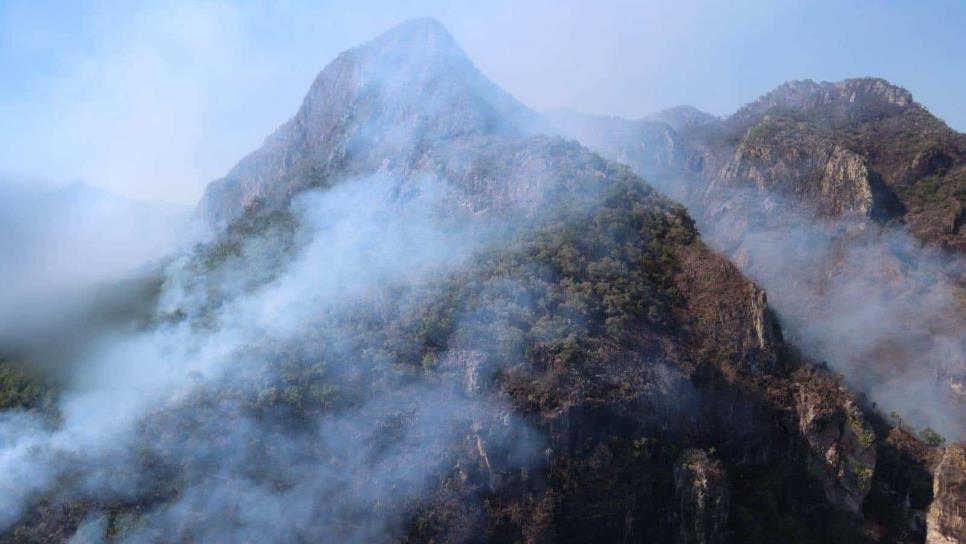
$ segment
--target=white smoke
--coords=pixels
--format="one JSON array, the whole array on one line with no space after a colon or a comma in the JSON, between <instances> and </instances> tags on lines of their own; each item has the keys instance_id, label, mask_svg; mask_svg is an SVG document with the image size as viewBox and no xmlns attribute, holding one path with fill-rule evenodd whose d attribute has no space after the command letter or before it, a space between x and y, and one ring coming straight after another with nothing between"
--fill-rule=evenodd
<instances>
[{"instance_id":1,"label":"white smoke","mask_svg":"<svg viewBox=\"0 0 966 544\"><path fill-rule=\"evenodd\" d=\"M314 346L336 346L318 351L327 372L340 376L391 376L392 362L361 352L342 316L354 308L383 308L401 313L422 303L418 298L384 299L387 287L415 286L455 270L496 237L485 221L462 222L446 211L447 186L431 179L402 183L386 175L347 181L328 191L303 193L290 207L296 225L291 246L274 230L246 236L234 252L205 273L198 272L213 249L177 259L168 266L155 323L146 329L108 333L73 362L72 376L57 405L59 420L55 425L36 412L4 412L0 432L0 522L6 528L40 497L63 499L94 494L132 501L142 493L144 432L168 438L159 442L177 450L173 457L191 460L217 457L217 469L206 470L172 502L143 517L125 538L179 538L170 532L193 527L190 520L225 520L191 535L202 540L270 539L289 540L305 530L318 537L338 535L339 540L363 542L392 529L431 479L449 459L452 441L463 440L469 422L501 419L516 434L523 456L534 439L502 415L500 408L467 396L462 386L401 382L390 397L360 400L347 411L328 415L296 434L235 411L232 392L261 390L276 377L279 354L293 349L310 358ZM251 459L246 452L251 444L270 444L266 458ZM209 429L201 438L175 430L194 425ZM250 473L266 464L271 477L252 478ZM192 408L201 398L213 399L213 409ZM85 531L95 531L102 523L95 513ZM384 448L374 446L385 432L391 434ZM352 522L367 511L367 524Z\"/></svg>"}]
</instances>

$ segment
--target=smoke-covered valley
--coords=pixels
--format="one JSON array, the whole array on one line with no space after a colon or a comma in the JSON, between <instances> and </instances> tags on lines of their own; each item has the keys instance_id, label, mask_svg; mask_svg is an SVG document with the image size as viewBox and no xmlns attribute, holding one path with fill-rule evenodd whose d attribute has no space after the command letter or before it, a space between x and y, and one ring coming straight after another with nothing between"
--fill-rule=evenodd
<instances>
[{"instance_id":1,"label":"smoke-covered valley","mask_svg":"<svg viewBox=\"0 0 966 544\"><path fill-rule=\"evenodd\" d=\"M0 275L11 288L3 293L0 375L0 541L21 542L541 542L618 541L689 542L958 542L962 541L963 426L966 331L959 213L939 236L920 215L943 216L949 199L919 196L916 183L897 183L869 156L809 148L812 127L755 132L746 109L727 122L684 108L641 122L563 113L537 114L484 77L438 21L412 20L336 58L317 76L297 113L206 191L193 221L180 212L156 220L146 212L93 213L94 227L57 227L49 242L32 238L31 214L4 213L10 223ZM939 155L930 155L921 177L958 188L965 151L955 132ZM804 134L791 151L757 148L745 133ZM84 294L103 284L107 295L59 299L61 277Z\"/></svg>"}]
</instances>

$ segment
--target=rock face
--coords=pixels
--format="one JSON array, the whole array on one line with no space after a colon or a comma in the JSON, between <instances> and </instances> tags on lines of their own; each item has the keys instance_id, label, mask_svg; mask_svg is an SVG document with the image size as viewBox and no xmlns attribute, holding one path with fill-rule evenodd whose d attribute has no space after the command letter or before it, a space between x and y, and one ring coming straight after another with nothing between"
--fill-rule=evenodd
<instances>
[{"instance_id":1,"label":"rock face","mask_svg":"<svg viewBox=\"0 0 966 544\"><path fill-rule=\"evenodd\" d=\"M768 194L777 194L819 213L836 217L851 213L868 216L878 209L874 197L871 178L864 159L859 155L840 146L823 144L793 129L794 141L763 140L758 133L749 134L739 146L734 155L711 181L706 198L713 201L733 190L752 185L759 191L763 200ZM771 123L767 117L762 123Z\"/></svg>"},{"instance_id":2,"label":"rock face","mask_svg":"<svg viewBox=\"0 0 966 544\"><path fill-rule=\"evenodd\" d=\"M966 541L966 445L959 444L948 447L944 452L935 470L933 494L935 498L929 510L927 522L928 530L926 542L930 544L960 544Z\"/></svg>"},{"instance_id":3,"label":"rock face","mask_svg":"<svg viewBox=\"0 0 966 544\"><path fill-rule=\"evenodd\" d=\"M834 388L813 389L811 384L803 384L796 393L800 429L812 452L810 468L821 481L827 498L841 507L856 513L861 511L863 503L871 488L876 463L875 434L855 402L846 396L834 395Z\"/></svg>"},{"instance_id":4,"label":"rock face","mask_svg":"<svg viewBox=\"0 0 966 544\"><path fill-rule=\"evenodd\" d=\"M674 467L675 492L678 498L678 505L681 527L680 535L677 541L683 544L713 544L727 541L727 525L730 506L730 490L726 475L720 463L702 450L686 450Z\"/></svg>"},{"instance_id":5,"label":"rock face","mask_svg":"<svg viewBox=\"0 0 966 544\"><path fill-rule=\"evenodd\" d=\"M846 123L865 120L885 115L904 112L916 106L909 92L882 79L876 78L857 78L833 83L827 82L818 83L808 80L787 82L738 111L729 121L733 123L755 122L757 118L775 109L785 109L817 114L836 123Z\"/></svg>"}]
</instances>

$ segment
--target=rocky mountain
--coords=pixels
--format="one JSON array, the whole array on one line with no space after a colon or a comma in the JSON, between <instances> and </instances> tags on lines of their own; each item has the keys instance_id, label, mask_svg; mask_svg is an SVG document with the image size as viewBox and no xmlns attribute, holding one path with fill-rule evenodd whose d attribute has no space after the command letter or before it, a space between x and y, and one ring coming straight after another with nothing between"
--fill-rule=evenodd
<instances>
[{"instance_id":1,"label":"rocky mountain","mask_svg":"<svg viewBox=\"0 0 966 544\"><path fill-rule=\"evenodd\" d=\"M966 248L960 229L963 219L966 136L950 129L913 100L910 92L878 79L859 79L819 84L809 81L788 83L738 111L723 125L724 137L738 138L738 144L731 157L720 156L710 162L721 167L708 175L724 186L747 183L775 190L821 212L836 215L852 211L883 220L903 221L918 239L960 252Z\"/></svg>"},{"instance_id":2,"label":"rocky mountain","mask_svg":"<svg viewBox=\"0 0 966 544\"><path fill-rule=\"evenodd\" d=\"M870 401L787 339L765 292L706 244L686 209L658 193L627 166L605 159L572 141L536 133L576 120L566 114L544 122L484 78L436 21L417 19L337 57L317 78L298 113L206 192L200 208L221 234L166 267L152 322L138 326L115 348L99 346L93 369L98 380L65 385L54 407L28 404L17 427L4 427L0 472L0 542L85 541L486 542L885 542L962 541L957 454L884 417ZM648 145L626 147L604 137L599 142L673 175L673 163L694 164L696 143L669 154L642 152ZM598 130L665 143L681 137L669 123L593 121ZM680 127L705 130L720 124L693 119Z\"/></svg>"},{"instance_id":3,"label":"rocky mountain","mask_svg":"<svg viewBox=\"0 0 966 544\"><path fill-rule=\"evenodd\" d=\"M572 128L567 133L609 158L624 161L688 207L710 243L771 292L791 338L817 358L824 359L886 407L909 395L900 382L945 399L930 409L901 406L918 425L939 427L956 438L966 436L966 399L961 395L966 374L966 319L966 267L959 225L962 205L963 134L955 132L914 101L909 92L880 79L865 78L832 83L801 81L784 84L722 120L697 115L702 122L677 125L665 141L615 132L616 142L601 143L597 126L583 124L596 138ZM673 156L681 159L671 168L659 168L621 153L622 149L636 149L639 157Z\"/></svg>"},{"instance_id":4,"label":"rocky mountain","mask_svg":"<svg viewBox=\"0 0 966 544\"><path fill-rule=\"evenodd\" d=\"M913 100L910 93L883 80L868 78L820 84L809 81L788 83L741 109L724 124L724 137L739 138L734 156L717 160L723 170L709 175L729 184L753 181L761 187L772 184L784 194L800 195L805 186L822 177L845 180L851 188L839 196L826 189L802 200L821 212L835 214L853 210L876 218L903 222L918 239L956 251L966 248L961 230L964 200L964 152L966 148L966 135L955 132Z\"/></svg>"},{"instance_id":5,"label":"rocky mountain","mask_svg":"<svg viewBox=\"0 0 966 544\"><path fill-rule=\"evenodd\" d=\"M199 206L205 216L216 223L227 224L259 200L275 205L300 190L342 177L388 171L404 173L431 172L445 167L434 150L470 144L478 139L496 136L510 137L524 135L537 116L487 79L471 63L445 29L433 20L416 20L379 37L364 46L344 52L318 75L296 115L265 140L265 144L238 164L226 177L211 184Z\"/></svg>"},{"instance_id":6,"label":"rocky mountain","mask_svg":"<svg viewBox=\"0 0 966 544\"><path fill-rule=\"evenodd\" d=\"M779 195L811 213L838 216L852 212L884 221L902 222L921 241L959 252L966 250L960 228L964 221L964 158L966 135L955 132L913 100L909 92L880 79L864 78L831 83L806 80L786 83L722 120L689 107L674 108L639 121L585 117L582 124L561 125L561 132L584 142L615 160L623 159L645 176L675 179L688 178L692 199L712 203L720 201L723 194L738 188L752 188L764 195ZM649 123L663 123L674 131L660 139L613 129L610 125L626 123L659 131L659 127ZM673 173L629 156L623 149L636 149L641 156L666 156L679 158Z\"/></svg>"}]
</instances>

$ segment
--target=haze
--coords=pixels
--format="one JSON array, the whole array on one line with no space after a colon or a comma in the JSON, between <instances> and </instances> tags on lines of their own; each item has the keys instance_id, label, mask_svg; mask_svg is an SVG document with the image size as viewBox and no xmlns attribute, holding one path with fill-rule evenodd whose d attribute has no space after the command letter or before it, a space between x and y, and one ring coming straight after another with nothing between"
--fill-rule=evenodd
<instances>
[{"instance_id":1,"label":"haze","mask_svg":"<svg viewBox=\"0 0 966 544\"><path fill-rule=\"evenodd\" d=\"M966 3L940 0L914 3L870 2L658 2L498 1L484 3L428 1L408 2L285 2L275 6L235 2L215 2L50 4L13 0L0 4L0 113L5 129L0 136L0 173L8 177L53 183L80 180L126 196L194 204L209 181L221 176L295 110L313 77L340 51L363 42L396 23L415 16L431 15L443 22L487 76L535 109L567 108L636 118L677 104L691 104L721 116L788 79L832 80L874 74L911 90L917 100L958 130L966 130L966 112L958 108L966 86L966 37L955 23L966 17Z\"/></svg>"}]
</instances>

